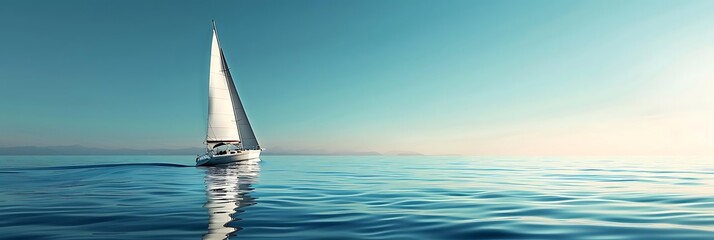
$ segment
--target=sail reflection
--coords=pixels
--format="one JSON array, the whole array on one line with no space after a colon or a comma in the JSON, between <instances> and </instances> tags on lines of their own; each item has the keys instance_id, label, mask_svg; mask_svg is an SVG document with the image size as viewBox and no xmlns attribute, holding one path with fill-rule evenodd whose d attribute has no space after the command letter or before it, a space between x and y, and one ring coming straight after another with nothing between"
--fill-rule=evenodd
<instances>
[{"instance_id":1,"label":"sail reflection","mask_svg":"<svg viewBox=\"0 0 714 240\"><path fill-rule=\"evenodd\" d=\"M232 216L241 208L255 204L255 199L248 194L253 190L251 185L255 182L259 173L260 167L258 163L259 159L237 162L226 165L207 167L205 180L206 188L207 201L204 207L208 210L209 216L208 230L202 239L226 239L232 234L241 229L236 226L231 226L231 221L233 221L235 216Z\"/></svg>"}]
</instances>

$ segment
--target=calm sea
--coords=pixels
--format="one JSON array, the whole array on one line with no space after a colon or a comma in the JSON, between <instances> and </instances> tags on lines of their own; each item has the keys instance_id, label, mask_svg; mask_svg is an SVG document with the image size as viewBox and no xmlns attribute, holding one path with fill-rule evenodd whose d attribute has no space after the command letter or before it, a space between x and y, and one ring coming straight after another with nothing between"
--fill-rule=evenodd
<instances>
[{"instance_id":1,"label":"calm sea","mask_svg":"<svg viewBox=\"0 0 714 240\"><path fill-rule=\"evenodd\" d=\"M193 167L193 156L0 156L0 239L225 239L360 239L714 239L714 161L705 159L645 158L533 158L529 159L457 157L266 156L260 161L222 167Z\"/></svg>"}]
</instances>

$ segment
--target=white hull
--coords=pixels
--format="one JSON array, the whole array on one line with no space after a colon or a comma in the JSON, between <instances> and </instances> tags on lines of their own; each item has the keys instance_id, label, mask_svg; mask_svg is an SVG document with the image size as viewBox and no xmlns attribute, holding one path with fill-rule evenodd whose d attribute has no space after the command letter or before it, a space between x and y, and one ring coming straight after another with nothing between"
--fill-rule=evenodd
<instances>
[{"instance_id":1,"label":"white hull","mask_svg":"<svg viewBox=\"0 0 714 240\"><path fill-rule=\"evenodd\" d=\"M253 159L258 159L262 150L244 150L234 154L212 155L208 153L198 157L196 160L196 166L207 166L225 164L235 162L243 161Z\"/></svg>"}]
</instances>

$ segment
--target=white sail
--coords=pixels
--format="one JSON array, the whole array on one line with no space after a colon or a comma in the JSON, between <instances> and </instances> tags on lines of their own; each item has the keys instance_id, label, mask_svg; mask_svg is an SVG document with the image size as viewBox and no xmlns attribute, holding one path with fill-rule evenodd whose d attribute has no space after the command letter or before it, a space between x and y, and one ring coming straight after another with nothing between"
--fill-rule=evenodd
<instances>
[{"instance_id":1,"label":"white sail","mask_svg":"<svg viewBox=\"0 0 714 240\"><path fill-rule=\"evenodd\" d=\"M209 90L209 103L208 126L207 142L210 146L214 146L210 143L229 142L236 142L240 141L243 149L259 149L258 143L248 119L232 78L222 50L218 40L217 32L214 25L210 67Z\"/></svg>"},{"instance_id":2,"label":"white sail","mask_svg":"<svg viewBox=\"0 0 714 240\"><path fill-rule=\"evenodd\" d=\"M207 142L237 142L240 140L238 130L238 126L235 119L235 113L233 105L231 90L234 86L229 85L227 70L223 61L222 51L219 45L216 31L214 28L213 34L210 65L209 88L209 100L208 117Z\"/></svg>"},{"instance_id":3,"label":"white sail","mask_svg":"<svg viewBox=\"0 0 714 240\"><path fill-rule=\"evenodd\" d=\"M244 108L236 89L231 87L231 94L234 104L234 110L238 127L241 144L244 149L251 149L255 150L260 149L255 135L250 124ZM231 86L234 86L230 72L226 71L228 72L227 78ZM225 64L225 58L224 61Z\"/></svg>"}]
</instances>

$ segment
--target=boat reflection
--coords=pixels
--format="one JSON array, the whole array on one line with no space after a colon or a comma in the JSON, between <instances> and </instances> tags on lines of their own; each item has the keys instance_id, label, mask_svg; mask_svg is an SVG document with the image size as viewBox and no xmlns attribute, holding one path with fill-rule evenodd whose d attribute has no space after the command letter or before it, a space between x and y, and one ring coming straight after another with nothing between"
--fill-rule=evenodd
<instances>
[{"instance_id":1,"label":"boat reflection","mask_svg":"<svg viewBox=\"0 0 714 240\"><path fill-rule=\"evenodd\" d=\"M255 199L249 195L253 190L252 185L256 180L260 170L259 159L244 161L218 166L206 167L206 176L205 178L207 201L204 206L207 210L209 214L208 232L204 234L203 239L226 239L241 229L231 222L236 220L234 214L242 211L241 208L255 204Z\"/></svg>"}]
</instances>

